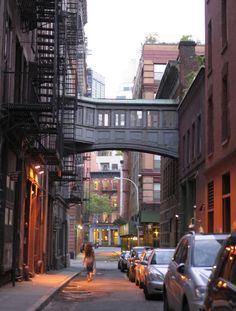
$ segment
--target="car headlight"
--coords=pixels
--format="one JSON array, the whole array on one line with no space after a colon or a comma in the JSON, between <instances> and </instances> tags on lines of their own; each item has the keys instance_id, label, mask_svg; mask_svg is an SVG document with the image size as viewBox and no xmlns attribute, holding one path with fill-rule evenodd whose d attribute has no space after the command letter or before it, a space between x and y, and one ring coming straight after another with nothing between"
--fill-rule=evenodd
<instances>
[{"instance_id":1,"label":"car headlight","mask_svg":"<svg viewBox=\"0 0 236 311\"><path fill-rule=\"evenodd\" d=\"M149 274L149 276L150 280L155 281L163 281L164 279L164 275L160 272L155 272L151 271Z\"/></svg>"},{"instance_id":2,"label":"car headlight","mask_svg":"<svg viewBox=\"0 0 236 311\"><path fill-rule=\"evenodd\" d=\"M196 287L195 288L195 294L198 299L203 299L205 295L206 291L206 287L202 286L198 286Z\"/></svg>"}]
</instances>

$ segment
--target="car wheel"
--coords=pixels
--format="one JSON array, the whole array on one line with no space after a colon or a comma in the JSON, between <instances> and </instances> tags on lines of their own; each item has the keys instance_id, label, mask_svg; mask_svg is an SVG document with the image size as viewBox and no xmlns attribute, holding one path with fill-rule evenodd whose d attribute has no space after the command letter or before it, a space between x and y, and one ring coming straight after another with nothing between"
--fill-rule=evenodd
<instances>
[{"instance_id":1,"label":"car wheel","mask_svg":"<svg viewBox=\"0 0 236 311\"><path fill-rule=\"evenodd\" d=\"M143 288L145 297L147 300L151 299L152 296L148 293L148 290L146 285L144 284Z\"/></svg>"},{"instance_id":2,"label":"car wheel","mask_svg":"<svg viewBox=\"0 0 236 311\"><path fill-rule=\"evenodd\" d=\"M169 311L170 310L169 307L168 299L165 290L163 293L163 310L165 311Z\"/></svg>"},{"instance_id":3,"label":"car wheel","mask_svg":"<svg viewBox=\"0 0 236 311\"><path fill-rule=\"evenodd\" d=\"M183 306L182 311L190 311L189 305L186 299L183 304Z\"/></svg>"},{"instance_id":4,"label":"car wheel","mask_svg":"<svg viewBox=\"0 0 236 311\"><path fill-rule=\"evenodd\" d=\"M122 263L120 268L121 272L124 272L124 268Z\"/></svg>"},{"instance_id":5,"label":"car wheel","mask_svg":"<svg viewBox=\"0 0 236 311\"><path fill-rule=\"evenodd\" d=\"M132 282L136 281L135 280L134 276L132 272L129 272L129 280Z\"/></svg>"},{"instance_id":6,"label":"car wheel","mask_svg":"<svg viewBox=\"0 0 236 311\"><path fill-rule=\"evenodd\" d=\"M121 265L119 261L118 264L118 269L121 269Z\"/></svg>"}]
</instances>

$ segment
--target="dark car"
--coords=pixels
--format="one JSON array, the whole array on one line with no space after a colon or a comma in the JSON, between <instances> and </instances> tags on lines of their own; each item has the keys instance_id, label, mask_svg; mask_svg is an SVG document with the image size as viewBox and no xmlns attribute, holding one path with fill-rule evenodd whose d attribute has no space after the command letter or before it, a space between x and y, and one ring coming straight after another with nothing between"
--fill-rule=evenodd
<instances>
[{"instance_id":1,"label":"dark car","mask_svg":"<svg viewBox=\"0 0 236 311\"><path fill-rule=\"evenodd\" d=\"M233 233L225 240L217 256L216 261L211 274L208 282L205 300L204 305L204 310L221 311L225 311L236 310L236 233Z\"/></svg>"},{"instance_id":2,"label":"dark car","mask_svg":"<svg viewBox=\"0 0 236 311\"><path fill-rule=\"evenodd\" d=\"M120 269L123 273L126 269L127 271L127 261L130 255L130 251L126 250L124 251L122 251L120 256L118 260L118 269Z\"/></svg>"},{"instance_id":3,"label":"dark car","mask_svg":"<svg viewBox=\"0 0 236 311\"><path fill-rule=\"evenodd\" d=\"M130 252L130 257L128 258L127 267L127 275L129 279L131 282L135 282L135 268L140 259L140 257L144 249L145 250L152 249L152 247L148 246L135 246L137 247L133 247Z\"/></svg>"}]
</instances>

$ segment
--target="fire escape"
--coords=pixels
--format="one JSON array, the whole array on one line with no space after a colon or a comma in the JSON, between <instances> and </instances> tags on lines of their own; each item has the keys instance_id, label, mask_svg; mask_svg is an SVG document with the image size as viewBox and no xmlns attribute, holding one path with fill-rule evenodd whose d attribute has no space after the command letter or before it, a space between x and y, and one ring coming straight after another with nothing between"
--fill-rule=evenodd
<instances>
[{"instance_id":1,"label":"fire escape","mask_svg":"<svg viewBox=\"0 0 236 311\"><path fill-rule=\"evenodd\" d=\"M83 163L83 157L77 154L74 141L77 100L77 95L85 95L85 58L86 42L83 27L87 20L86 0L17 0L17 5L20 12L22 31L27 32L31 31L35 37L34 45L35 51L35 61L28 64L27 68L21 75L22 80L27 76L29 94L18 102L10 103L6 101L3 105L6 122L5 127L6 132L14 135L15 131L24 142L25 151L30 157L48 167L51 176L63 198L69 203L77 202L82 200L82 189L83 175L82 171Z\"/></svg>"}]
</instances>

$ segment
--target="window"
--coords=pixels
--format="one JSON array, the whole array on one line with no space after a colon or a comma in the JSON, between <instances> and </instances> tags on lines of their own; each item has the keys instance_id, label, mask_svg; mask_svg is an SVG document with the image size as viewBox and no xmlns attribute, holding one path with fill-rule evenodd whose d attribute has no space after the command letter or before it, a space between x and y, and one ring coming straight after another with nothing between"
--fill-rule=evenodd
<instances>
[{"instance_id":1,"label":"window","mask_svg":"<svg viewBox=\"0 0 236 311\"><path fill-rule=\"evenodd\" d=\"M231 230L231 209L230 190L230 175L231 174L227 173L222 176L222 214L223 228L223 232L230 232Z\"/></svg>"},{"instance_id":2,"label":"window","mask_svg":"<svg viewBox=\"0 0 236 311\"><path fill-rule=\"evenodd\" d=\"M187 142L186 151L186 155L187 165L189 165L190 161L190 132L188 129L187 134Z\"/></svg>"},{"instance_id":3,"label":"window","mask_svg":"<svg viewBox=\"0 0 236 311\"><path fill-rule=\"evenodd\" d=\"M142 111L131 111L130 114L130 126L133 127L138 127L143 126L143 115Z\"/></svg>"},{"instance_id":4,"label":"window","mask_svg":"<svg viewBox=\"0 0 236 311\"><path fill-rule=\"evenodd\" d=\"M93 184L94 188L94 190L99 190L99 181L97 180L95 180Z\"/></svg>"},{"instance_id":5,"label":"window","mask_svg":"<svg viewBox=\"0 0 236 311\"><path fill-rule=\"evenodd\" d=\"M214 150L214 137L213 135L214 131L213 120L214 116L213 103L213 99L212 94L208 99L208 113L207 117L208 123L207 121L208 131L207 133L208 137L208 145L207 143L208 149L208 155L212 154Z\"/></svg>"},{"instance_id":6,"label":"window","mask_svg":"<svg viewBox=\"0 0 236 311\"><path fill-rule=\"evenodd\" d=\"M160 172L161 158L159 155L154 155L154 169L158 171L159 172Z\"/></svg>"},{"instance_id":7,"label":"window","mask_svg":"<svg viewBox=\"0 0 236 311\"><path fill-rule=\"evenodd\" d=\"M209 233L214 232L214 181L212 181L208 183L208 231Z\"/></svg>"},{"instance_id":8,"label":"window","mask_svg":"<svg viewBox=\"0 0 236 311\"><path fill-rule=\"evenodd\" d=\"M106 171L109 170L109 163L100 163L100 166L102 171Z\"/></svg>"},{"instance_id":9,"label":"window","mask_svg":"<svg viewBox=\"0 0 236 311\"><path fill-rule=\"evenodd\" d=\"M102 150L104 151L99 151L97 152L97 156L112 156L112 151L106 150Z\"/></svg>"},{"instance_id":10,"label":"window","mask_svg":"<svg viewBox=\"0 0 236 311\"><path fill-rule=\"evenodd\" d=\"M98 126L102 126L106 127L109 126L109 115L108 111L99 111L98 114Z\"/></svg>"},{"instance_id":11,"label":"window","mask_svg":"<svg viewBox=\"0 0 236 311\"><path fill-rule=\"evenodd\" d=\"M208 57L208 71L209 73L212 69L212 22L210 21L208 25L208 49L207 53Z\"/></svg>"},{"instance_id":12,"label":"window","mask_svg":"<svg viewBox=\"0 0 236 311\"><path fill-rule=\"evenodd\" d=\"M166 64L154 64L154 81L156 82L160 82L161 80L166 67Z\"/></svg>"},{"instance_id":13,"label":"window","mask_svg":"<svg viewBox=\"0 0 236 311\"><path fill-rule=\"evenodd\" d=\"M183 139L183 146L182 150L183 154L183 170L185 170L186 166L186 138L184 134Z\"/></svg>"},{"instance_id":14,"label":"window","mask_svg":"<svg viewBox=\"0 0 236 311\"><path fill-rule=\"evenodd\" d=\"M194 160L196 155L196 151L195 136L195 123L193 123L192 126L192 149L191 147L192 151L192 160Z\"/></svg>"},{"instance_id":15,"label":"window","mask_svg":"<svg viewBox=\"0 0 236 311\"><path fill-rule=\"evenodd\" d=\"M125 113L123 112L119 112L115 113L115 126L119 127L117 126L124 127L125 125Z\"/></svg>"},{"instance_id":16,"label":"window","mask_svg":"<svg viewBox=\"0 0 236 311\"><path fill-rule=\"evenodd\" d=\"M154 191L153 196L154 200L156 201L160 201L160 183L154 183L153 186Z\"/></svg>"},{"instance_id":17,"label":"window","mask_svg":"<svg viewBox=\"0 0 236 311\"><path fill-rule=\"evenodd\" d=\"M83 120L83 108L82 107L78 107L76 114L76 123L78 124L82 124Z\"/></svg>"},{"instance_id":18,"label":"window","mask_svg":"<svg viewBox=\"0 0 236 311\"><path fill-rule=\"evenodd\" d=\"M112 183L112 190L117 190L118 188L118 180L113 180Z\"/></svg>"},{"instance_id":19,"label":"window","mask_svg":"<svg viewBox=\"0 0 236 311\"><path fill-rule=\"evenodd\" d=\"M112 170L118 170L118 164L114 163L112 165Z\"/></svg>"},{"instance_id":20,"label":"window","mask_svg":"<svg viewBox=\"0 0 236 311\"><path fill-rule=\"evenodd\" d=\"M117 207L117 196L115 195L114 194L111 198L111 204L114 209L118 208Z\"/></svg>"},{"instance_id":21,"label":"window","mask_svg":"<svg viewBox=\"0 0 236 311\"><path fill-rule=\"evenodd\" d=\"M197 155L200 155L202 146L201 136L202 138L201 129L201 116L198 116L197 120L196 137L196 149Z\"/></svg>"},{"instance_id":22,"label":"window","mask_svg":"<svg viewBox=\"0 0 236 311\"><path fill-rule=\"evenodd\" d=\"M230 135L229 113L228 106L228 76L227 72L226 72L223 77L222 82L222 109L221 124L221 128L222 142L224 142L228 140ZM225 71L228 71L227 64L225 67Z\"/></svg>"},{"instance_id":23,"label":"window","mask_svg":"<svg viewBox=\"0 0 236 311\"><path fill-rule=\"evenodd\" d=\"M178 117L176 112L167 111L163 111L162 114L162 126L165 128L177 128L178 126Z\"/></svg>"},{"instance_id":24,"label":"window","mask_svg":"<svg viewBox=\"0 0 236 311\"><path fill-rule=\"evenodd\" d=\"M104 190L109 190L109 180L106 180L106 179L102 181L103 189Z\"/></svg>"},{"instance_id":25,"label":"window","mask_svg":"<svg viewBox=\"0 0 236 311\"><path fill-rule=\"evenodd\" d=\"M85 125L88 126L94 126L94 109L90 108L85 108Z\"/></svg>"},{"instance_id":26,"label":"window","mask_svg":"<svg viewBox=\"0 0 236 311\"><path fill-rule=\"evenodd\" d=\"M225 48L227 45L227 14L227 0L221 0L221 27L222 43L222 48Z\"/></svg>"},{"instance_id":27,"label":"window","mask_svg":"<svg viewBox=\"0 0 236 311\"><path fill-rule=\"evenodd\" d=\"M160 112L158 111L147 111L147 126L150 127L158 128L160 125Z\"/></svg>"}]
</instances>

